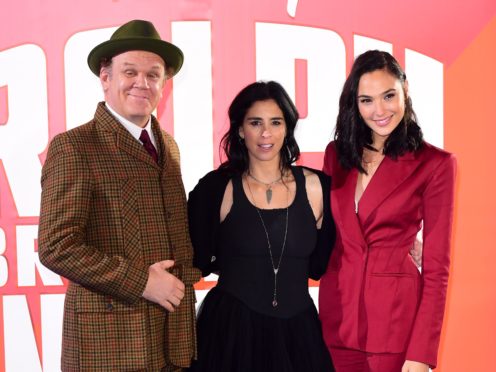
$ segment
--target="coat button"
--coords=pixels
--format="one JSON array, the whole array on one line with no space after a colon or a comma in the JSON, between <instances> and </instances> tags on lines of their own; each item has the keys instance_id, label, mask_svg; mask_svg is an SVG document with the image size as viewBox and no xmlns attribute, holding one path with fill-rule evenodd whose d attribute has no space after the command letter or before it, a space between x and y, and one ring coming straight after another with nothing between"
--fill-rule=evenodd
<instances>
[{"instance_id":1,"label":"coat button","mask_svg":"<svg viewBox=\"0 0 496 372\"><path fill-rule=\"evenodd\" d=\"M108 303L107 302L106 307L108 311L112 311L113 309L113 305L112 303Z\"/></svg>"}]
</instances>

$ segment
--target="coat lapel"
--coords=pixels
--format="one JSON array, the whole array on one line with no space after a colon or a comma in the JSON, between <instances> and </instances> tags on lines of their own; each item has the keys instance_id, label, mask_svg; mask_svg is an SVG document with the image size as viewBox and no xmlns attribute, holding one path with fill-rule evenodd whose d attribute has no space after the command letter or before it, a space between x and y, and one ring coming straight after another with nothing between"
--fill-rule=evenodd
<instances>
[{"instance_id":1,"label":"coat lapel","mask_svg":"<svg viewBox=\"0 0 496 372\"><path fill-rule=\"evenodd\" d=\"M164 137L162 131L158 122L154 116L152 116L152 128L156 142L157 146L157 151L159 156L159 160L158 165L163 171L165 171L170 161L167 150L165 144Z\"/></svg>"},{"instance_id":2,"label":"coat lapel","mask_svg":"<svg viewBox=\"0 0 496 372\"><path fill-rule=\"evenodd\" d=\"M379 207L384 200L399 186L405 181L420 164L420 160L417 160L414 153L410 152L394 160L386 156L370 181L361 198L359 203L358 214L360 220L363 224L374 210Z\"/></svg>"},{"instance_id":3,"label":"coat lapel","mask_svg":"<svg viewBox=\"0 0 496 372\"><path fill-rule=\"evenodd\" d=\"M117 138L117 147L121 150L132 156L137 159L153 167L158 168L158 165L148 153L145 149L141 143L140 143L134 138L123 128L122 129L127 132L123 133L118 133Z\"/></svg>"},{"instance_id":4,"label":"coat lapel","mask_svg":"<svg viewBox=\"0 0 496 372\"><path fill-rule=\"evenodd\" d=\"M158 169L161 167L162 155L164 152L159 151L159 164L157 164L144 148L142 144L133 137L117 120L105 107L105 103L101 101L98 105L95 118L99 123L101 129L115 133L116 137L116 144L117 148L125 152L136 159ZM163 140L161 135L157 135L157 129L158 124L153 117L152 122L153 129L157 144L161 144L157 147L163 147Z\"/></svg>"}]
</instances>

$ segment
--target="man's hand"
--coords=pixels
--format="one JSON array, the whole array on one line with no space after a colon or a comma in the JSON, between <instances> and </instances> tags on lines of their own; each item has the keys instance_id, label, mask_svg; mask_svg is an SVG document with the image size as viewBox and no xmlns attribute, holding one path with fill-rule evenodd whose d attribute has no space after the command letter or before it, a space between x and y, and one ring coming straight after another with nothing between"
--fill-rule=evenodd
<instances>
[{"instance_id":1,"label":"man's hand","mask_svg":"<svg viewBox=\"0 0 496 372\"><path fill-rule=\"evenodd\" d=\"M166 270L174 266L174 261L170 260L166 260L157 262L150 266L148 280L142 296L149 301L156 303L163 307L170 312L174 312L175 307L178 307L184 296L184 292L185 288L184 283Z\"/></svg>"},{"instance_id":2,"label":"man's hand","mask_svg":"<svg viewBox=\"0 0 496 372\"><path fill-rule=\"evenodd\" d=\"M429 372L429 367L427 364L419 362L414 361L406 360L402 368L401 372Z\"/></svg>"}]
</instances>

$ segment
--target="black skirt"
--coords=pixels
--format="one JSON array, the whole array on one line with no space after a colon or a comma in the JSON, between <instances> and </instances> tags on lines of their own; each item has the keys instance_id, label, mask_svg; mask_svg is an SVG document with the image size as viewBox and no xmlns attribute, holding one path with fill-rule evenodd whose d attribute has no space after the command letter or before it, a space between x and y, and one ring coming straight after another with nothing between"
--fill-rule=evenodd
<instances>
[{"instance_id":1,"label":"black skirt","mask_svg":"<svg viewBox=\"0 0 496 372\"><path fill-rule=\"evenodd\" d=\"M198 360L194 361L189 371L218 372L334 372L334 369L328 351L324 343L318 314L313 304L302 312L288 319L273 317L255 312L240 300L228 293L218 288L214 288L207 295L200 309L197 326L198 332Z\"/></svg>"}]
</instances>

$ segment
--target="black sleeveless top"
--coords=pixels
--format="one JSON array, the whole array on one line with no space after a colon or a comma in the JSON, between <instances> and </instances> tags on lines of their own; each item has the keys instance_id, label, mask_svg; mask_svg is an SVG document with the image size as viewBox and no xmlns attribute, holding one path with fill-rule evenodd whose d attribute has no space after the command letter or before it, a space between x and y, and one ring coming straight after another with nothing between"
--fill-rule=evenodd
<instances>
[{"instance_id":1,"label":"black sleeveless top","mask_svg":"<svg viewBox=\"0 0 496 372\"><path fill-rule=\"evenodd\" d=\"M233 190L233 204L229 213L221 224L219 240L218 261L220 271L217 287L239 299L254 311L274 317L289 318L304 310L313 304L308 291L309 265L309 258L316 245L317 239L316 221L308 200L305 185L305 179L302 168L292 168L296 184L296 195L288 210L288 226L286 244L277 277L277 298L278 306L272 307L274 292L274 275L265 232L256 208L247 198L243 188L241 176L232 178ZM259 209L269 236L274 263L277 268L283 242L286 222L286 208L280 209Z\"/></svg>"}]
</instances>

